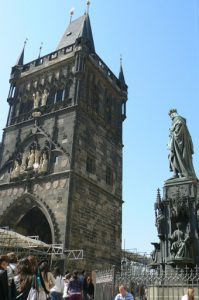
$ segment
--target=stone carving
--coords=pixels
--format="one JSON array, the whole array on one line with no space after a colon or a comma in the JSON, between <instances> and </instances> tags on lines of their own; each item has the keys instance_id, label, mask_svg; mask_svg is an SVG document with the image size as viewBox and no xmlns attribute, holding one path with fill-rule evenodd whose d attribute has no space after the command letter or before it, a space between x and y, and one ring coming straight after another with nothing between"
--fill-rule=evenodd
<instances>
[{"instance_id":1,"label":"stone carving","mask_svg":"<svg viewBox=\"0 0 199 300\"><path fill-rule=\"evenodd\" d=\"M28 157L26 152L24 152L22 156L22 162L20 168L20 174L24 174L26 170L27 166L27 159Z\"/></svg>"},{"instance_id":2,"label":"stone carving","mask_svg":"<svg viewBox=\"0 0 199 300\"><path fill-rule=\"evenodd\" d=\"M47 89L45 89L42 95L41 100L41 106L46 106L48 95L49 97L49 91L48 93Z\"/></svg>"},{"instance_id":3,"label":"stone carving","mask_svg":"<svg viewBox=\"0 0 199 300\"><path fill-rule=\"evenodd\" d=\"M156 223L155 224L157 228L158 234L159 238L160 237L164 235L165 227L165 217L161 208L160 209L159 207L158 212L156 219Z\"/></svg>"},{"instance_id":4,"label":"stone carving","mask_svg":"<svg viewBox=\"0 0 199 300\"><path fill-rule=\"evenodd\" d=\"M14 167L11 173L11 179L15 179L18 178L18 177L20 173L20 166L18 161L16 160L14 163Z\"/></svg>"},{"instance_id":5,"label":"stone carving","mask_svg":"<svg viewBox=\"0 0 199 300\"><path fill-rule=\"evenodd\" d=\"M153 251L150 253L151 258L151 262L150 265L153 265L158 263L158 259L160 251L160 244L158 243L151 243L154 247Z\"/></svg>"},{"instance_id":6,"label":"stone carving","mask_svg":"<svg viewBox=\"0 0 199 300\"><path fill-rule=\"evenodd\" d=\"M33 94L33 99L34 103L33 104L33 108L36 109L39 107L40 100L40 96L38 90L37 92Z\"/></svg>"},{"instance_id":7,"label":"stone carving","mask_svg":"<svg viewBox=\"0 0 199 300\"><path fill-rule=\"evenodd\" d=\"M28 157L28 164L27 168L30 169L34 168L33 167L33 165L35 161L35 153L34 149L31 149L30 151L30 155Z\"/></svg>"},{"instance_id":8,"label":"stone carving","mask_svg":"<svg viewBox=\"0 0 199 300\"><path fill-rule=\"evenodd\" d=\"M19 153L17 159L15 160L13 169L11 173L10 180L15 180L20 179L26 175L30 176L34 176L37 174L43 174L47 172L48 171L49 157L49 151L50 150L46 149L46 145L41 151L38 142L34 142L30 147L29 151L25 150L23 153Z\"/></svg>"},{"instance_id":9,"label":"stone carving","mask_svg":"<svg viewBox=\"0 0 199 300\"><path fill-rule=\"evenodd\" d=\"M48 169L48 161L47 154L44 152L42 155L41 159L40 160L40 164L39 173L46 173Z\"/></svg>"},{"instance_id":10,"label":"stone carving","mask_svg":"<svg viewBox=\"0 0 199 300\"><path fill-rule=\"evenodd\" d=\"M171 242L171 246L170 251L173 258L177 258L177 259L181 258L188 257L190 256L189 251L189 242L190 238L189 234L188 234L182 230L182 224L180 223L178 223L176 224L177 228L169 238L169 239Z\"/></svg>"},{"instance_id":11,"label":"stone carving","mask_svg":"<svg viewBox=\"0 0 199 300\"><path fill-rule=\"evenodd\" d=\"M172 120L172 125L170 129L170 136L169 134L170 139L168 144L168 148L170 151L169 158L170 166L170 170L173 171L173 178L183 177L187 178L188 177L196 177L192 161L192 154L194 153L192 140L186 124L186 119L179 115L178 114L176 109L173 109L168 113Z\"/></svg>"},{"instance_id":12,"label":"stone carving","mask_svg":"<svg viewBox=\"0 0 199 300\"><path fill-rule=\"evenodd\" d=\"M179 222L187 221L189 217L188 213L189 211L188 200L185 198L178 197L178 194L177 197L175 199L171 200L170 201L170 216L173 220L174 219Z\"/></svg>"},{"instance_id":13,"label":"stone carving","mask_svg":"<svg viewBox=\"0 0 199 300\"><path fill-rule=\"evenodd\" d=\"M37 148L35 151L35 163L39 164L40 154L40 152Z\"/></svg>"}]
</instances>

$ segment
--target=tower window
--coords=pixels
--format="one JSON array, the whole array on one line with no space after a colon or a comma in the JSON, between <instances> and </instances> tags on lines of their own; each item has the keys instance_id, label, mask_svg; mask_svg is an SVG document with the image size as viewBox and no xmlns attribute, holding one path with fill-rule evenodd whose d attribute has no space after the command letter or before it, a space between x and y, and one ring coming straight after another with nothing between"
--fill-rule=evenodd
<instances>
[{"instance_id":1,"label":"tower window","mask_svg":"<svg viewBox=\"0 0 199 300\"><path fill-rule=\"evenodd\" d=\"M106 184L107 184L111 186L113 185L113 170L108 166L107 165L106 172Z\"/></svg>"},{"instance_id":2,"label":"tower window","mask_svg":"<svg viewBox=\"0 0 199 300\"><path fill-rule=\"evenodd\" d=\"M55 103L62 101L64 96L63 89L62 91L61 89L57 91L55 95Z\"/></svg>"},{"instance_id":3,"label":"tower window","mask_svg":"<svg viewBox=\"0 0 199 300\"><path fill-rule=\"evenodd\" d=\"M93 155L89 154L87 154L86 167L86 171L93 174L95 173L95 159Z\"/></svg>"}]
</instances>

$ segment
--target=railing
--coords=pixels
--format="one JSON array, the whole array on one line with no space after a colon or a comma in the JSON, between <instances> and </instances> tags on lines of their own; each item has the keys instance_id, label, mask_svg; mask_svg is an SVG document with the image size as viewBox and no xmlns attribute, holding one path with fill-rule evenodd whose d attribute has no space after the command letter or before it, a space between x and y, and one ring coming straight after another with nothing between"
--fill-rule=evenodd
<instances>
[{"instance_id":1,"label":"railing","mask_svg":"<svg viewBox=\"0 0 199 300\"><path fill-rule=\"evenodd\" d=\"M106 75L108 77L117 85L120 86L120 82L119 80L114 74L103 61L96 53L92 53L90 56L91 58L95 63Z\"/></svg>"},{"instance_id":2,"label":"railing","mask_svg":"<svg viewBox=\"0 0 199 300\"><path fill-rule=\"evenodd\" d=\"M53 60L59 57L69 53L73 51L74 45L75 44L72 44L68 46L58 50L50 53L50 54L44 56L30 62L24 65L23 66L22 73L25 72L26 72L33 68L41 65L45 63L46 62Z\"/></svg>"},{"instance_id":3,"label":"railing","mask_svg":"<svg viewBox=\"0 0 199 300\"><path fill-rule=\"evenodd\" d=\"M123 285L127 287L127 290L133 294L135 300L181 300L181 298L186 292L188 288L194 288L195 294L195 300L199 300L199 267L195 267L194 269L190 269L186 266L183 270L178 268L174 269L170 267L165 272L160 269L153 270L146 266L142 265L138 268L134 268L132 264L131 268L123 270L118 270L114 267L108 270L96 272L96 281L95 300L108 300L113 299L118 292L119 285Z\"/></svg>"},{"instance_id":4,"label":"railing","mask_svg":"<svg viewBox=\"0 0 199 300\"><path fill-rule=\"evenodd\" d=\"M43 110L44 114L50 113L54 111L61 110L59 109L66 108L72 106L72 99L70 98L68 98L63 101L62 101L48 105L44 107L41 107L41 113ZM24 114L20 114L19 116L14 117L10 120L10 124L8 125L13 125L17 123L23 122L29 120L33 118L32 115L33 110L30 111Z\"/></svg>"}]
</instances>

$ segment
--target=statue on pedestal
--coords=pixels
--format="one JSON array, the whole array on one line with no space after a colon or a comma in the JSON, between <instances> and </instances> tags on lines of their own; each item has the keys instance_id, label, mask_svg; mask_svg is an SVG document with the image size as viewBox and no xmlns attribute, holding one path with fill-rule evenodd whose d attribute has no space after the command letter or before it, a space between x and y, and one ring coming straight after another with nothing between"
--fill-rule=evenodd
<instances>
[{"instance_id":1,"label":"statue on pedestal","mask_svg":"<svg viewBox=\"0 0 199 300\"><path fill-rule=\"evenodd\" d=\"M194 152L192 140L186 124L186 119L177 114L177 109L173 109L168 113L172 120L172 125L170 129L170 140L168 145L168 149L170 150L169 158L170 166L170 170L174 172L173 178L183 177L187 178L189 177L196 178L196 176L193 165L192 160L192 156Z\"/></svg>"}]
</instances>

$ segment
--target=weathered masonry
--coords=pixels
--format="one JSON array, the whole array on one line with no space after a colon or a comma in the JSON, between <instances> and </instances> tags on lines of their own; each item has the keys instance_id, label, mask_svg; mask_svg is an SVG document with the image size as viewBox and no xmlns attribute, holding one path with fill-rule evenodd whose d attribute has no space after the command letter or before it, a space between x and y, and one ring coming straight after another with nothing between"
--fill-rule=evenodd
<instances>
[{"instance_id":1,"label":"weathered masonry","mask_svg":"<svg viewBox=\"0 0 199 300\"><path fill-rule=\"evenodd\" d=\"M0 226L6 226L25 235L38 235L40 239L47 243L63 243L66 249L84 249L84 260L76 267L83 268L99 268L118 263L120 258L121 242L122 203L122 124L126 116L127 86L125 82L122 67L118 79L96 53L88 13L84 15L70 23L55 51L28 63L24 64L24 48L11 73L8 100L10 108L7 122L3 135L0 154Z\"/></svg>"}]
</instances>

